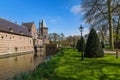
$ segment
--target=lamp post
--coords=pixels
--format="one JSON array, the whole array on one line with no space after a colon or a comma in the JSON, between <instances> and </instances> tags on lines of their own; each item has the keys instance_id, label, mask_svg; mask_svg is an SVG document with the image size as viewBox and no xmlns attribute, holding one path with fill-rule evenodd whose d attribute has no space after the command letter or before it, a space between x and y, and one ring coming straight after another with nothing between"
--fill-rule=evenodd
<instances>
[{"instance_id":1,"label":"lamp post","mask_svg":"<svg viewBox=\"0 0 120 80\"><path fill-rule=\"evenodd\" d=\"M82 27L82 24L79 28L79 29L81 33L81 37L82 35L82 34L84 27Z\"/></svg>"},{"instance_id":2,"label":"lamp post","mask_svg":"<svg viewBox=\"0 0 120 80\"><path fill-rule=\"evenodd\" d=\"M84 27L82 27L82 24L79 28L79 29L81 33L81 37L82 39L82 34ZM84 51L82 49L81 56L81 60L85 59L84 58Z\"/></svg>"}]
</instances>

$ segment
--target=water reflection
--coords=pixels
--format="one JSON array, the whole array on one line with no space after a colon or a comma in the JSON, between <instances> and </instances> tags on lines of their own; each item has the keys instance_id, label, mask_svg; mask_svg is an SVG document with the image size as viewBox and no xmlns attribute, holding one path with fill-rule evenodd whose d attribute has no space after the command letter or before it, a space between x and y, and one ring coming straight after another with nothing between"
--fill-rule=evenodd
<instances>
[{"instance_id":1,"label":"water reflection","mask_svg":"<svg viewBox=\"0 0 120 80\"><path fill-rule=\"evenodd\" d=\"M45 57L46 56L42 54L44 53L37 53L37 55L36 57L34 53L28 53L30 54L26 54L12 57L5 58L1 58L0 61L0 80L4 80L10 78L15 75L23 72L32 72L40 63L44 62Z\"/></svg>"}]
</instances>

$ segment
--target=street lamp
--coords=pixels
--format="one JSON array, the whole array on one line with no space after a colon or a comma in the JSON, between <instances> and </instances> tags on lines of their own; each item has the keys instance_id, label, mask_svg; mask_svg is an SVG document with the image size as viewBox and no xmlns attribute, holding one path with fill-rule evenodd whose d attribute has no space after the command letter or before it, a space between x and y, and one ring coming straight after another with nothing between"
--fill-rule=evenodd
<instances>
[{"instance_id":1,"label":"street lamp","mask_svg":"<svg viewBox=\"0 0 120 80\"><path fill-rule=\"evenodd\" d=\"M81 32L81 36L82 36L82 32L84 28L83 26L82 28L82 24L79 28L80 32Z\"/></svg>"},{"instance_id":2,"label":"street lamp","mask_svg":"<svg viewBox=\"0 0 120 80\"><path fill-rule=\"evenodd\" d=\"M79 29L81 33L81 39L82 37L82 32L84 28L83 26L82 28L82 24L79 28ZM85 59L84 58L84 51L82 49L81 56L81 60Z\"/></svg>"}]
</instances>

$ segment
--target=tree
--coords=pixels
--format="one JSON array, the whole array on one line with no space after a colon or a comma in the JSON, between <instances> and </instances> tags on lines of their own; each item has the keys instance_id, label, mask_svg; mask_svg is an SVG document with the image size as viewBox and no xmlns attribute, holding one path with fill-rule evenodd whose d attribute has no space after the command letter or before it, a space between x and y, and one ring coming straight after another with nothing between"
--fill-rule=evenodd
<instances>
[{"instance_id":1,"label":"tree","mask_svg":"<svg viewBox=\"0 0 120 80\"><path fill-rule=\"evenodd\" d=\"M88 23L93 27L102 27L103 25L109 28L109 38L110 36L109 40L110 39L109 41L110 45L110 49L114 49L114 45L113 32L113 28L114 26L112 25L117 25L119 15L120 11L120 0L83 0L82 3L83 1L82 5L85 15L86 22ZM107 29L106 27L105 29Z\"/></svg>"},{"instance_id":2,"label":"tree","mask_svg":"<svg viewBox=\"0 0 120 80\"><path fill-rule=\"evenodd\" d=\"M62 32L60 35L60 42L61 46L63 46L63 42L65 38L64 34Z\"/></svg>"},{"instance_id":3,"label":"tree","mask_svg":"<svg viewBox=\"0 0 120 80\"><path fill-rule=\"evenodd\" d=\"M85 41L82 35L78 45L78 51L80 52L84 52L85 48Z\"/></svg>"},{"instance_id":4,"label":"tree","mask_svg":"<svg viewBox=\"0 0 120 80\"><path fill-rule=\"evenodd\" d=\"M71 35L67 37L66 36L64 43L65 41L66 46L71 46L75 47L79 39L79 36L77 35L71 36Z\"/></svg>"},{"instance_id":5,"label":"tree","mask_svg":"<svg viewBox=\"0 0 120 80\"><path fill-rule=\"evenodd\" d=\"M105 39L105 35L106 36L108 31L108 27L105 25L102 26L96 29L96 30L100 31L98 32L98 36L101 40L101 42L104 46ZM94 27L94 29L95 29L95 28Z\"/></svg>"},{"instance_id":6,"label":"tree","mask_svg":"<svg viewBox=\"0 0 120 80\"><path fill-rule=\"evenodd\" d=\"M77 51L79 48L80 40L78 40L76 46Z\"/></svg>"},{"instance_id":7,"label":"tree","mask_svg":"<svg viewBox=\"0 0 120 80\"><path fill-rule=\"evenodd\" d=\"M109 23L109 28L110 40L110 49L114 50L112 49L114 49L114 45L113 32L112 19L112 13L111 0L107 0L108 10L108 17L109 15L108 19Z\"/></svg>"},{"instance_id":8,"label":"tree","mask_svg":"<svg viewBox=\"0 0 120 80\"><path fill-rule=\"evenodd\" d=\"M84 58L84 54L85 46L85 41L83 37L82 35L79 41L77 46L78 48L78 52L81 52L81 60L85 59Z\"/></svg>"},{"instance_id":9,"label":"tree","mask_svg":"<svg viewBox=\"0 0 120 80\"><path fill-rule=\"evenodd\" d=\"M84 56L87 57L92 58L103 57L104 55L104 53L100 42L96 32L94 29L95 28L92 28L89 35L86 46Z\"/></svg>"},{"instance_id":10,"label":"tree","mask_svg":"<svg viewBox=\"0 0 120 80\"><path fill-rule=\"evenodd\" d=\"M51 33L50 35L49 33L49 38L51 42L56 43L59 41L60 41L60 35L56 33Z\"/></svg>"},{"instance_id":11,"label":"tree","mask_svg":"<svg viewBox=\"0 0 120 80\"><path fill-rule=\"evenodd\" d=\"M65 37L63 33L60 34L61 40L64 40Z\"/></svg>"},{"instance_id":12,"label":"tree","mask_svg":"<svg viewBox=\"0 0 120 80\"><path fill-rule=\"evenodd\" d=\"M51 32L49 35L48 33L48 37L51 44L53 41L53 36Z\"/></svg>"}]
</instances>

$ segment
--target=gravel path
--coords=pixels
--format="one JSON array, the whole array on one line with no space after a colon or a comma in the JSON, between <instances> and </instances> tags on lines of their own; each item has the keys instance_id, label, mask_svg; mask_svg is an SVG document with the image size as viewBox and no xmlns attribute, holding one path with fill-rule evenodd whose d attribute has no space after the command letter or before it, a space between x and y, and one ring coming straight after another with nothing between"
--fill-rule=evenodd
<instances>
[{"instance_id":1,"label":"gravel path","mask_svg":"<svg viewBox=\"0 0 120 80\"><path fill-rule=\"evenodd\" d=\"M104 53L107 54L114 54L115 56L116 52L117 51L113 51L104 49Z\"/></svg>"}]
</instances>

